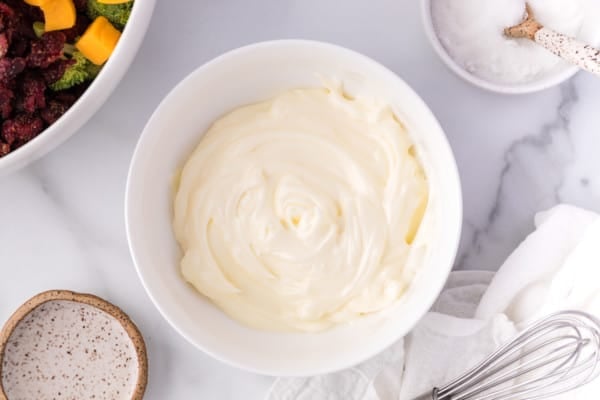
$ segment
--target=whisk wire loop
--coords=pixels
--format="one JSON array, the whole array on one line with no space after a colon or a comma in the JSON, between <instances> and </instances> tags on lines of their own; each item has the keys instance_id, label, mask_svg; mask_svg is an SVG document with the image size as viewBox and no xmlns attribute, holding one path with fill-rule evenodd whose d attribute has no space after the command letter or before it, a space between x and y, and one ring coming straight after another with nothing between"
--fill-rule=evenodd
<instances>
[{"instance_id":1,"label":"whisk wire loop","mask_svg":"<svg viewBox=\"0 0 600 400\"><path fill-rule=\"evenodd\" d=\"M566 356L571 356L554 369L558 370L563 366L569 362L574 356L574 350L569 343L552 351L557 353L552 358L546 359L545 355L539 355L532 359L522 363L520 369L512 368L505 372L491 379L477 388L466 390L465 393L453 400L460 400L469 398L495 387L499 387L505 383L512 382L516 379L531 372L550 364L562 360ZM482 376L482 380L495 375L501 370L507 369L508 363ZM523 383L520 383L500 390L496 393L508 393L516 388L522 387ZM542 379L549 379L555 377L562 378L565 372L561 371L560 373L553 372ZM541 350L544 346L538 346L534 351ZM485 395L481 400L486 399Z\"/></svg>"},{"instance_id":2,"label":"whisk wire loop","mask_svg":"<svg viewBox=\"0 0 600 400\"><path fill-rule=\"evenodd\" d=\"M589 314L578 311L565 311L553 314L521 332L518 336L478 364L465 374L433 392L431 396L433 400L540 400L566 392L590 382L600 374L600 320Z\"/></svg>"}]
</instances>

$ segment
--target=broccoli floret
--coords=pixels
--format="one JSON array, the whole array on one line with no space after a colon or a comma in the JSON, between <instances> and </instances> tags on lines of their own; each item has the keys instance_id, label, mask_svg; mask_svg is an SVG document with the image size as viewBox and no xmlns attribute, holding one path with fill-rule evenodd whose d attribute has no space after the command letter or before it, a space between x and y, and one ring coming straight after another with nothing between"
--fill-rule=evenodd
<instances>
[{"instance_id":1,"label":"broccoli floret","mask_svg":"<svg viewBox=\"0 0 600 400\"><path fill-rule=\"evenodd\" d=\"M50 88L55 91L65 90L95 78L99 72L101 67L95 65L86 58L78 51L74 51L71 56L75 63L69 66L61 78L57 81L49 85Z\"/></svg>"},{"instance_id":2,"label":"broccoli floret","mask_svg":"<svg viewBox=\"0 0 600 400\"><path fill-rule=\"evenodd\" d=\"M97 65L89 61L86 67L86 70L88 74L88 79L91 80L95 79L99 73L101 71L102 67L101 65Z\"/></svg>"},{"instance_id":3,"label":"broccoli floret","mask_svg":"<svg viewBox=\"0 0 600 400\"><path fill-rule=\"evenodd\" d=\"M45 26L44 22L38 21L33 23L33 28L35 35L40 39L45 32Z\"/></svg>"},{"instance_id":4,"label":"broccoli floret","mask_svg":"<svg viewBox=\"0 0 600 400\"><path fill-rule=\"evenodd\" d=\"M69 43L65 43L63 47L63 53L66 55L72 56L76 51L76 49L75 45Z\"/></svg>"},{"instance_id":5,"label":"broccoli floret","mask_svg":"<svg viewBox=\"0 0 600 400\"><path fill-rule=\"evenodd\" d=\"M133 5L133 0L125 3L113 4L107 4L99 3L98 0L87 0L87 15L93 20L100 16L103 16L109 20L114 26L120 30L122 30L130 16Z\"/></svg>"}]
</instances>

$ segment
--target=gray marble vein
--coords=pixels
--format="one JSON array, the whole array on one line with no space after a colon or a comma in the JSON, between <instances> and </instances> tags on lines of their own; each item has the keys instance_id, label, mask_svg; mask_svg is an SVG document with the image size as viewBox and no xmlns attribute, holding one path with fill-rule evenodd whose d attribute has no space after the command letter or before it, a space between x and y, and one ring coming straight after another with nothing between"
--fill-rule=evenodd
<instances>
[{"instance_id":1,"label":"gray marble vein","mask_svg":"<svg viewBox=\"0 0 600 400\"><path fill-rule=\"evenodd\" d=\"M526 135L514 141L503 154L503 163L498 184L490 210L482 224L477 224L466 218L466 222L472 230L470 241L456 263L456 269L498 269L502 261L532 228L532 215L537 211L541 211L561 202L560 189L563 185L564 179L563 170L574 160L574 151L570 129L570 118L573 108L577 106L579 98L573 81L561 86L561 99L555 114L555 119L541 126L538 132ZM482 254L486 255L495 251L501 258L493 265L486 265L482 260Z\"/></svg>"},{"instance_id":2,"label":"gray marble vein","mask_svg":"<svg viewBox=\"0 0 600 400\"><path fill-rule=\"evenodd\" d=\"M97 294L121 306L136 322L146 337L150 359L150 379L146 399L263 399L273 379L237 370L217 361L188 344L164 320L145 293L128 252L124 224L124 194L129 161L145 123L162 98L182 78L201 64L228 50L256 41L281 38L306 38L334 42L367 54L396 72L420 94L440 120L455 154L462 179L465 205L463 242L456 266L461 269L497 269L512 249L532 230L534 213L562 201L600 211L600 112L600 80L584 73L558 88L526 96L503 96L476 89L449 72L433 52L421 28L418 1L377 0L350 0L338 2L315 0L183 1L159 1L147 36L129 72L105 105L75 136L32 166L0 179L0 322L4 321L24 300L43 290L61 288Z\"/></svg>"}]
</instances>

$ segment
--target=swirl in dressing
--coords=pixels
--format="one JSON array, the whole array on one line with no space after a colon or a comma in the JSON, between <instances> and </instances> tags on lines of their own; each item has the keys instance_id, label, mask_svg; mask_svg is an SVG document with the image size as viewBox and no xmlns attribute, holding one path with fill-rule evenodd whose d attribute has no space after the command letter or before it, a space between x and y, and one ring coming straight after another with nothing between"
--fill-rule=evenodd
<instances>
[{"instance_id":1,"label":"swirl in dressing","mask_svg":"<svg viewBox=\"0 0 600 400\"><path fill-rule=\"evenodd\" d=\"M341 91L322 88L287 91L271 100L239 108L223 117L212 125L182 169L174 201L174 231L184 254L180 267L185 279L233 318L255 328L282 331L317 331L386 309L397 301L408 287L415 271L405 267L428 201L428 187L426 178L406 129L387 105L369 98L350 98Z\"/></svg>"}]
</instances>

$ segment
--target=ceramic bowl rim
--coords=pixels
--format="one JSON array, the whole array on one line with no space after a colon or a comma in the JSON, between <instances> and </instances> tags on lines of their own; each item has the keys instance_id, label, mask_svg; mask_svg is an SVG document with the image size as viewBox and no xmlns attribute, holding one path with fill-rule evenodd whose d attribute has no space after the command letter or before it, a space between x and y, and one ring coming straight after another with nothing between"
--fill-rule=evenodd
<instances>
[{"instance_id":1,"label":"ceramic bowl rim","mask_svg":"<svg viewBox=\"0 0 600 400\"><path fill-rule=\"evenodd\" d=\"M240 369L268 376L310 376L338 371L355 365L370 358L384 350L410 331L431 307L441 292L448 276L452 269L461 235L462 225L462 192L459 173L455 158L445 133L434 114L418 94L399 76L381 64L362 54L339 45L319 41L300 39L284 39L253 43L226 52L195 69L184 78L165 96L148 121L137 143L128 173L125 198L125 216L126 230L130 252L139 278L147 294L161 315L177 333L194 346L215 359ZM432 288L419 294L423 307L408 318L406 324L410 328L390 341L379 343L376 351L357 359L350 365L340 362L334 362L318 370L287 371L258 367L240 362L231 357L225 356L205 345L188 333L179 322L175 321L167 310L167 305L158 300L159 294L148 284L150 273L147 268L141 266L141 254L146 252L132 233L139 228L134 228L133 214L136 207L132 200L140 191L142 173L137 166L148 137L152 132L151 128L164 106L179 97L179 92L197 75L243 53L266 47L290 46L291 45L316 46L329 51L342 52L361 59L386 75L386 79L398 82L410 93L411 100L416 102L428 112L428 118L436 127L440 134L435 139L451 159L451 165L446 165L456 198L449 201L457 206L452 221L453 237L447 241L451 259L445 261L445 265L439 267L439 276L436 282L432 282Z\"/></svg>"},{"instance_id":2,"label":"ceramic bowl rim","mask_svg":"<svg viewBox=\"0 0 600 400\"><path fill-rule=\"evenodd\" d=\"M421 18L425 33L430 44L438 56L450 70L465 81L473 85L491 92L511 95L535 93L559 85L573 77L580 69L576 66L570 66L539 79L529 82L518 84L505 84L492 82L479 77L467 71L457 62L452 58L442 44L433 24L433 19L431 11L431 4L433 0L420 0L421 6Z\"/></svg>"},{"instance_id":3,"label":"ceramic bowl rim","mask_svg":"<svg viewBox=\"0 0 600 400\"><path fill-rule=\"evenodd\" d=\"M146 345L143 336L135 324L124 311L115 305L95 295L83 293L79 293L67 290L50 290L38 294L34 296L21 305L8 319L0 331L0 400L8 400L3 385L2 373L3 365L2 361L5 353L6 347L13 332L26 317L33 311L44 304L55 301L67 301L84 304L91 307L98 309L107 314L118 322L123 328L134 346L136 353L138 365L138 375L134 391L130 400L142 400L145 392L148 380L148 365Z\"/></svg>"},{"instance_id":4,"label":"ceramic bowl rim","mask_svg":"<svg viewBox=\"0 0 600 400\"><path fill-rule=\"evenodd\" d=\"M145 36L151 20L156 0L141 0L134 2L130 19L123 30L120 42L98 76L75 102L60 118L22 146L0 158L0 176L9 174L22 168L47 154L59 146L72 136L81 130L85 123L90 120L111 95L132 64Z\"/></svg>"}]
</instances>

